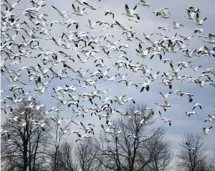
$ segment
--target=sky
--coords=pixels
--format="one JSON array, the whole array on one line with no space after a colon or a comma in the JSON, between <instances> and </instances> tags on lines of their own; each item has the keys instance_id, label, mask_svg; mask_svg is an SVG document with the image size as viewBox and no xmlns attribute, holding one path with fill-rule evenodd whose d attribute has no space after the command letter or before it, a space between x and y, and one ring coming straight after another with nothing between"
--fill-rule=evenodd
<instances>
[{"instance_id":1,"label":"sky","mask_svg":"<svg viewBox=\"0 0 215 171\"><path fill-rule=\"evenodd\" d=\"M40 13L48 13L47 20L49 24L53 21L57 21L65 22L55 10L50 6L53 5L59 9L68 13L71 19L78 21L79 25L78 31L90 32L88 34L93 37L105 35L112 33L114 38L109 37L108 40L115 42L120 40L118 44L127 44L129 48L125 48L127 57L134 63L139 62L144 63L153 74L160 72L160 76L162 72L170 72L170 67L164 63L156 56L150 61L150 55L145 59L138 56L135 50L138 48L138 41L127 42L121 34L121 30L117 27L109 29L104 29L100 26L96 25L94 30L87 28L89 18L92 21L104 21L112 23L116 20L129 29L132 25L132 29L137 37L145 41L143 33L147 35L153 33L152 40L156 41L161 38L156 34L161 32L170 37L174 36L176 33L187 37L192 36L195 28L204 28L204 34L196 34L189 42L188 48L192 50L197 49L204 45L211 49L213 46L207 43L203 42L204 38L209 33L215 34L215 10L214 12L215 1L208 0L206 4L204 0L183 0L179 1L165 0L155 1L157 0L149 0L150 7L137 6L137 11L141 19L139 23L128 21L127 17L122 15L126 3L132 9L139 1L119 0L115 1L105 0L97 1L89 0L88 3L97 8L97 10L86 9L87 14L83 16L77 16L72 13L72 3L79 5L74 1L67 1L47 0L45 7L40 10ZM214 125L214 123L204 123L204 119L215 110L215 90L213 86L200 87L194 83L189 83L185 81L173 80L173 90L180 90L194 94L194 100L189 104L187 96L181 97L171 93L167 101L173 106L165 112L158 106L154 103L163 103L163 99L158 92L167 93L171 90L161 84L161 79L152 82L150 86L150 91L145 91L140 94L140 88L133 88L129 89L122 83L113 82L103 79L96 82L97 89L104 91L108 90L106 96L112 97L126 94L126 97L133 97L137 104L145 104L149 107L154 108L157 113L160 110L164 116L172 120L172 127L157 118L155 125L165 127L167 140L170 141L175 155L179 150L179 143L182 139L185 133L201 133L203 127ZM74 69L81 69L82 72L88 69L92 72L97 70L93 61L97 57L103 57L105 66L100 70L104 71L110 68L108 75L111 77L118 72L123 75L128 73L127 80L131 81L140 85L147 78L143 78L141 72L134 73L125 69L118 70L112 66L118 60L124 60L116 57L123 53L117 52L111 52L112 59L106 56L101 52L90 58L86 63L81 63L76 59L75 63L69 61L66 63ZM51 97L52 87L62 86L66 84L71 85L78 84L70 79L76 75L70 72L69 79L57 80L53 80L43 95L39 95L33 91L35 87L34 83L30 81L27 74L23 72L20 78L26 84L24 89L26 92L31 90L30 94L36 96L39 100L48 109L59 104L56 100ZM211 56L206 56L194 57L190 59L184 57L182 52L177 53L168 53L162 58L171 58L176 67L178 61L192 61L190 66L194 67L200 65L204 66L195 72L190 68L183 69L179 75L190 75L195 78L199 76L202 71L207 68L215 68L215 59ZM49 50L55 52L63 49L60 47L56 47L50 38L54 37L57 39L61 36L63 32L67 34L71 31L76 31L73 25L69 29L59 24L54 24L50 32L46 35L41 35L40 46L45 51ZM186 18L186 9L189 5L193 5L201 10L200 18L208 17L203 26L198 26ZM207 154L211 155L214 149L215 139L215 129L212 129L209 135L203 137ZM23 66L36 66L38 62L42 65L41 58L24 58L20 64L8 67L16 71ZM1 94L1 100L11 93L7 90L11 83L6 78L8 75L1 75L1 89L5 91ZM21 14L24 8L32 7L31 5L22 0L16 7L15 15L22 21L26 18ZM165 19L155 16L154 12L162 7L168 7L170 12L170 19ZM203 109L196 109L197 115L189 117L185 115L185 111L191 111L195 102L202 103ZM99 129L101 122L98 118L90 116L83 118L76 118L82 120L84 123L93 122ZM71 118L73 115L70 108L60 105L62 118ZM65 52L73 54L74 59L78 53L84 60L86 57L77 50L66 49ZM87 89L78 87L76 91L73 95L80 93L94 91L93 87ZM170 26L174 20L184 25L179 29L174 29ZM110 16L104 16L106 10L112 11L115 15L114 21ZM124 106L112 105L123 112L130 103ZM158 26L168 27L171 31L166 31L158 30ZM88 101L81 103L85 109L91 107ZM1 123L5 122L6 115L1 111ZM62 65L56 65L54 68L55 71L62 69ZM23 40L19 34L15 40L18 43ZM36 56L40 50L34 50L30 56ZM148 42L142 44L144 49L149 46ZM100 40L104 46L108 46L107 42ZM9 65L9 61L5 61L5 65ZM48 37L48 41L43 39ZM5 59L4 54L1 59ZM67 139L72 141L71 137Z\"/></svg>"}]
</instances>

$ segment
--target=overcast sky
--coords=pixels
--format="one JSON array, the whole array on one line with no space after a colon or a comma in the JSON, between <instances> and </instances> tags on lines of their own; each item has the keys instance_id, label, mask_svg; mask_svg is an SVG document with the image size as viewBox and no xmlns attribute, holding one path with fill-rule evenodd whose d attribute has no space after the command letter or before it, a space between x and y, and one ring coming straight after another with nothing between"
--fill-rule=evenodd
<instances>
[{"instance_id":1,"label":"overcast sky","mask_svg":"<svg viewBox=\"0 0 215 171\"><path fill-rule=\"evenodd\" d=\"M148 69L152 68L153 75L159 71L161 73L170 71L169 65L162 62L157 56L150 60L150 54L147 59L143 59L138 56L135 50L138 46L138 41L126 42L124 37L120 34L121 30L117 27L110 29L103 30L98 25L92 30L86 27L89 18L92 21L99 21L114 22L110 16L104 16L104 10L111 10L115 15L115 20L119 21L123 26L128 27L132 26L132 30L135 31L135 36L145 41L142 33L149 34L153 33L156 34L150 38L154 41L158 41L161 37L156 35L159 31L171 37L177 33L186 37L192 36L195 28L199 27L186 18L186 9L189 5L193 5L201 9L200 17L203 18L207 17L207 19L202 27L206 36L210 33L215 34L215 0L205 0L183 0L179 1L167 0L149 0L150 8L146 7L138 6L137 10L141 20L139 23L128 21L127 17L123 16L125 3L132 8L139 2L136 0L113 0L115 1L105 0L98 1L88 0L89 4L96 7L97 10L86 9L87 14L81 17L72 15L72 3L78 6L77 2L71 1L67 1L47 0L45 7L41 9L41 13L47 13L48 24L55 20L63 21L59 14L50 6L53 5L63 11L67 11L71 18L79 22L79 27L78 31L90 31L89 35L96 36L105 35L109 33L114 34L115 38L110 37L107 39L113 42L120 40L119 44L128 44L127 52L126 56L135 63L139 61L147 65ZM194 94L194 101L189 104L187 96L181 97L174 94L169 96L168 101L172 106L165 112L154 103L163 103L163 99L158 92L168 93L169 89L160 84L161 78L151 83L150 91L146 92L140 93L140 88L133 88L130 91L123 83L111 82L104 80L99 80L96 85L99 90L108 90L107 96L112 97L126 94L126 96L135 98L137 104L144 104L155 109L157 113L160 109L164 116L172 120L172 126L170 127L158 119L155 125L165 127L167 140L170 141L176 155L179 148L179 143L185 133L201 133L203 127L212 125L212 123L204 123L204 119L215 110L215 90L213 86L200 87L194 83L188 83L177 80L173 81L173 91L177 89ZM119 72L123 75L127 73L128 75L127 79L140 85L146 79L141 77L142 73L133 73L125 69L116 70L113 65L116 61L121 59L116 57L123 53L113 52L111 54L112 58L108 58L104 53L99 53L87 62L83 64L79 62L74 63L70 61L67 62L73 69L77 69L81 68L82 72L88 69L92 72L96 71L93 61L97 57L102 57L105 62L105 67L100 69L104 71L110 67L108 74L110 77ZM197 72L193 72L191 68L183 69L179 75L190 75L196 78L205 68L215 68L215 58L206 56L204 57L194 57L190 59L185 58L182 53L168 53L162 58L170 58L174 61L176 66L178 61L193 61L190 65L194 67L200 65L204 66ZM45 105L47 110L59 103L51 97L52 87L64 86L65 84L72 85L76 83L70 81L74 74L70 74L70 79L65 79L61 81L54 79L44 95L39 95L35 93L31 94L37 96L39 101ZM50 34L41 37L48 38L54 37L57 39L61 36L63 32L75 31L74 25L68 29L64 26L57 24L51 28ZM215 129L211 129L210 135L203 137L208 155L212 154L212 150L214 150L215 138ZM200 38L196 34L189 42L188 48L193 50L205 45L211 49L212 45L203 42L204 38ZM40 45L45 52L47 50L55 52L63 49L55 46L51 40L40 40ZM171 15L169 19L164 19L156 16L152 12L162 7L168 7ZM36 66L37 63L43 63L37 58L24 60L18 65L9 68L17 69L23 66ZM186 111L191 111L193 106L197 101L203 105L203 110L196 109L197 115L189 118L183 113ZM31 7L31 5L22 0L17 6L17 17L24 21L24 17L21 14L23 8ZM4 92L1 96L2 99L9 95L8 88L10 83L6 80L7 75L3 75L1 85ZM26 73L20 79L27 84L25 87L25 91L31 90L33 92L35 85L33 82L29 82ZM72 113L70 108L61 105L60 107L62 110L61 115L66 118L72 117ZM86 123L91 122L100 127L101 121L95 117L85 117L82 121ZM184 27L177 29L173 29L170 27L173 21L181 23ZM75 55L78 53L82 58L86 58L84 55L77 51L69 49L64 51ZM93 91L93 89L88 89L78 88L75 94ZM158 30L159 26L167 27L171 29L171 32ZM123 111L130 103L125 106L113 105L117 108ZM84 108L90 108L91 104L84 102ZM62 69L62 65L55 66L56 71ZM5 113L1 113L2 123L5 119ZM21 41L21 37L17 36L16 41L17 43ZM142 44L144 49L150 45L147 43ZM31 54L32 56L38 54L38 50ZM109 44L102 41L104 46ZM10 64L6 61L6 65Z\"/></svg>"}]
</instances>

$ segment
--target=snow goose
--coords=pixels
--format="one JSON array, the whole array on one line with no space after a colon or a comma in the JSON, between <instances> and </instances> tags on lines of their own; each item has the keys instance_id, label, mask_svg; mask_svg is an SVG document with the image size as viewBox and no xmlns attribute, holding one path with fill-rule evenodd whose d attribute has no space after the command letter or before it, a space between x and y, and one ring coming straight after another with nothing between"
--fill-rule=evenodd
<instances>
[{"instance_id":1,"label":"snow goose","mask_svg":"<svg viewBox=\"0 0 215 171\"><path fill-rule=\"evenodd\" d=\"M78 16L83 16L83 14L87 14L85 11L86 8L80 9L80 7L79 6L75 7L73 3L72 6L74 12L72 13Z\"/></svg>"},{"instance_id":2,"label":"snow goose","mask_svg":"<svg viewBox=\"0 0 215 171\"><path fill-rule=\"evenodd\" d=\"M195 28L194 31L194 33L204 33L203 28Z\"/></svg>"},{"instance_id":3,"label":"snow goose","mask_svg":"<svg viewBox=\"0 0 215 171\"><path fill-rule=\"evenodd\" d=\"M95 27L96 22L92 22L89 18L88 20L88 24L89 23L88 27L91 29L94 29Z\"/></svg>"},{"instance_id":4,"label":"snow goose","mask_svg":"<svg viewBox=\"0 0 215 171\"><path fill-rule=\"evenodd\" d=\"M114 13L109 10L106 10L105 12L105 16L110 15L112 15L113 20L114 18Z\"/></svg>"},{"instance_id":5,"label":"snow goose","mask_svg":"<svg viewBox=\"0 0 215 171\"><path fill-rule=\"evenodd\" d=\"M214 128L211 126L206 128L205 126L203 129L203 133L204 135L208 135L210 130L210 129Z\"/></svg>"},{"instance_id":6,"label":"snow goose","mask_svg":"<svg viewBox=\"0 0 215 171\"><path fill-rule=\"evenodd\" d=\"M164 123L168 122L170 127L171 125L171 120L162 116L161 112L159 110L160 119L164 121Z\"/></svg>"},{"instance_id":7,"label":"snow goose","mask_svg":"<svg viewBox=\"0 0 215 171\"><path fill-rule=\"evenodd\" d=\"M187 16L184 16L190 20L193 20L195 17L195 12L191 11L192 10L187 9Z\"/></svg>"},{"instance_id":8,"label":"snow goose","mask_svg":"<svg viewBox=\"0 0 215 171\"><path fill-rule=\"evenodd\" d=\"M190 93L185 93L187 92L183 93L188 96L189 102L192 102L193 101L193 97L194 95Z\"/></svg>"},{"instance_id":9,"label":"snow goose","mask_svg":"<svg viewBox=\"0 0 215 171\"><path fill-rule=\"evenodd\" d=\"M206 117L204 121L205 122L211 122L215 121L215 114L214 116L208 115L207 119Z\"/></svg>"},{"instance_id":10,"label":"snow goose","mask_svg":"<svg viewBox=\"0 0 215 171\"><path fill-rule=\"evenodd\" d=\"M137 6L137 4L133 9L129 9L128 5L126 3L125 7L126 13L123 13L123 15L125 15L129 17L135 17L139 18L139 16L135 10L136 10Z\"/></svg>"},{"instance_id":11,"label":"snow goose","mask_svg":"<svg viewBox=\"0 0 215 171\"><path fill-rule=\"evenodd\" d=\"M150 52L148 48L144 51L143 52L142 46L139 42L138 50L137 48L136 51L139 55L140 57L145 58L146 58L146 57L149 53Z\"/></svg>"},{"instance_id":12,"label":"snow goose","mask_svg":"<svg viewBox=\"0 0 215 171\"><path fill-rule=\"evenodd\" d=\"M149 3L144 0L140 0L140 3L139 1L138 5L150 7Z\"/></svg>"},{"instance_id":13,"label":"snow goose","mask_svg":"<svg viewBox=\"0 0 215 171\"><path fill-rule=\"evenodd\" d=\"M202 109L202 105L199 103L195 103L195 104L192 110L193 110L197 107L200 107L198 108Z\"/></svg>"},{"instance_id":14,"label":"snow goose","mask_svg":"<svg viewBox=\"0 0 215 171\"><path fill-rule=\"evenodd\" d=\"M202 19L200 19L199 14L200 13L196 13L195 20L195 22L194 23L198 25L203 25L204 21L208 20L207 19L207 17Z\"/></svg>"},{"instance_id":15,"label":"snow goose","mask_svg":"<svg viewBox=\"0 0 215 171\"><path fill-rule=\"evenodd\" d=\"M172 106L170 105L172 104L170 104L166 101L164 101L164 104L160 104L156 103L155 104L160 106L165 110L163 111L167 111L167 108Z\"/></svg>"},{"instance_id":16,"label":"snow goose","mask_svg":"<svg viewBox=\"0 0 215 171\"><path fill-rule=\"evenodd\" d=\"M114 96L116 97L116 101L115 99L114 101L121 105L125 104L126 102L131 101L135 104L135 100L133 98L129 98L124 100L123 98L127 96L125 95L121 96L117 97L119 96Z\"/></svg>"},{"instance_id":17,"label":"snow goose","mask_svg":"<svg viewBox=\"0 0 215 171\"><path fill-rule=\"evenodd\" d=\"M154 14L155 12L156 16L161 16L161 17L166 19L169 18L170 18L170 12L169 12L167 7L165 7L161 8L161 9L157 11L153 11Z\"/></svg>"},{"instance_id":18,"label":"snow goose","mask_svg":"<svg viewBox=\"0 0 215 171\"><path fill-rule=\"evenodd\" d=\"M165 99L167 99L170 94L172 94L171 90L169 93L164 94L160 92L161 96Z\"/></svg>"},{"instance_id":19,"label":"snow goose","mask_svg":"<svg viewBox=\"0 0 215 171\"><path fill-rule=\"evenodd\" d=\"M145 88L148 92L150 88L150 84L151 80L147 80L149 81L144 81L144 83L143 83L141 88L140 91L140 92L144 92L143 91Z\"/></svg>"},{"instance_id":20,"label":"snow goose","mask_svg":"<svg viewBox=\"0 0 215 171\"><path fill-rule=\"evenodd\" d=\"M203 41L211 44L215 44L215 40L214 41L213 36L215 38L215 35L214 35L210 33L209 32L208 36L204 37L206 38L206 41Z\"/></svg>"},{"instance_id":21,"label":"snow goose","mask_svg":"<svg viewBox=\"0 0 215 171\"><path fill-rule=\"evenodd\" d=\"M158 55L160 60L162 60L162 53L160 52L153 52L151 57L149 58L151 59L156 55Z\"/></svg>"},{"instance_id":22,"label":"snow goose","mask_svg":"<svg viewBox=\"0 0 215 171\"><path fill-rule=\"evenodd\" d=\"M179 29L180 26L183 27L183 25L177 22L173 21L173 23L172 27L175 29Z\"/></svg>"},{"instance_id":23,"label":"snow goose","mask_svg":"<svg viewBox=\"0 0 215 171\"><path fill-rule=\"evenodd\" d=\"M12 11L15 7L21 0L19 0L11 5L7 0L4 0L7 5L8 8L8 5L10 9L7 11Z\"/></svg>"},{"instance_id":24,"label":"snow goose","mask_svg":"<svg viewBox=\"0 0 215 171\"><path fill-rule=\"evenodd\" d=\"M196 112L194 111L189 112L185 111L185 114L189 117L192 115L196 115Z\"/></svg>"},{"instance_id":25,"label":"snow goose","mask_svg":"<svg viewBox=\"0 0 215 171\"><path fill-rule=\"evenodd\" d=\"M190 5L189 6L187 10L191 10L189 11L196 13L200 13L200 9Z\"/></svg>"},{"instance_id":26,"label":"snow goose","mask_svg":"<svg viewBox=\"0 0 215 171\"><path fill-rule=\"evenodd\" d=\"M188 49L186 49L182 51L186 53L185 54L184 56L189 58L193 58L191 57L196 54L197 50L192 51Z\"/></svg>"},{"instance_id":27,"label":"snow goose","mask_svg":"<svg viewBox=\"0 0 215 171\"><path fill-rule=\"evenodd\" d=\"M59 9L52 5L52 8L56 10L60 15L61 16L64 18L67 18L68 17L68 13L67 15L66 11L60 11Z\"/></svg>"},{"instance_id":28,"label":"snow goose","mask_svg":"<svg viewBox=\"0 0 215 171\"><path fill-rule=\"evenodd\" d=\"M162 82L164 85L169 87L169 89L172 89L172 80L168 79L164 79L166 80L162 80Z\"/></svg>"}]
</instances>

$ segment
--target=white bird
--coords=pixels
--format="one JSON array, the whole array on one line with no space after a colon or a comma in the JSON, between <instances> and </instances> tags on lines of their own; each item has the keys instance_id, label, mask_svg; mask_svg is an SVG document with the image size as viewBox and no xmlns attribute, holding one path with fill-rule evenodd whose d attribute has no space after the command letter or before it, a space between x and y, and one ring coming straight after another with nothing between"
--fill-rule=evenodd
<instances>
[{"instance_id":1,"label":"white bird","mask_svg":"<svg viewBox=\"0 0 215 171\"><path fill-rule=\"evenodd\" d=\"M209 115L207 116L215 121L215 113L214 115L210 116L212 115Z\"/></svg>"},{"instance_id":2,"label":"white bird","mask_svg":"<svg viewBox=\"0 0 215 171\"><path fill-rule=\"evenodd\" d=\"M149 53L150 52L147 48L145 51L143 51L142 46L139 42L138 50L137 48L136 51L140 56L141 57L146 58L146 57Z\"/></svg>"},{"instance_id":3,"label":"white bird","mask_svg":"<svg viewBox=\"0 0 215 171\"><path fill-rule=\"evenodd\" d=\"M204 135L208 135L210 130L210 129L214 128L211 126L207 128L205 126L203 129L203 133Z\"/></svg>"},{"instance_id":4,"label":"white bird","mask_svg":"<svg viewBox=\"0 0 215 171\"><path fill-rule=\"evenodd\" d=\"M141 1L137 4L142 6L146 6L150 7L149 3L144 0L139 0Z\"/></svg>"},{"instance_id":5,"label":"white bird","mask_svg":"<svg viewBox=\"0 0 215 171\"><path fill-rule=\"evenodd\" d=\"M170 12L169 12L167 7L164 7L162 8L157 11L153 11L154 14L155 12L156 16L161 16L161 17L166 19L169 18L170 18Z\"/></svg>"},{"instance_id":6,"label":"white bird","mask_svg":"<svg viewBox=\"0 0 215 171\"><path fill-rule=\"evenodd\" d=\"M215 121L215 115L212 116L210 115L209 114L207 118L205 118L204 122L211 122Z\"/></svg>"},{"instance_id":7,"label":"white bird","mask_svg":"<svg viewBox=\"0 0 215 171\"><path fill-rule=\"evenodd\" d=\"M201 65L197 66L192 68L195 73L199 68L200 68L203 66Z\"/></svg>"},{"instance_id":8,"label":"white bird","mask_svg":"<svg viewBox=\"0 0 215 171\"><path fill-rule=\"evenodd\" d=\"M41 93L39 94L44 94L47 88L48 87L36 85L36 88L35 86L34 91Z\"/></svg>"},{"instance_id":9,"label":"white bird","mask_svg":"<svg viewBox=\"0 0 215 171\"><path fill-rule=\"evenodd\" d=\"M169 89L172 89L172 81L171 80L173 79L169 80L171 79L164 79L166 80L162 80L162 82L164 85L169 87Z\"/></svg>"},{"instance_id":10,"label":"white bird","mask_svg":"<svg viewBox=\"0 0 215 171\"><path fill-rule=\"evenodd\" d=\"M162 107L163 107L164 111L167 111L167 108L172 106L170 105L172 104L169 104L166 100L164 104L162 104L154 103L156 104Z\"/></svg>"},{"instance_id":11,"label":"white bird","mask_svg":"<svg viewBox=\"0 0 215 171\"><path fill-rule=\"evenodd\" d=\"M125 15L129 17L135 17L139 18L139 17L136 11L134 10L137 8L137 4L133 9L129 9L128 5L126 3L125 7L126 13L124 14L123 12L123 15Z\"/></svg>"},{"instance_id":12,"label":"white bird","mask_svg":"<svg viewBox=\"0 0 215 171\"><path fill-rule=\"evenodd\" d=\"M215 44L215 39L213 39L213 36L215 38L215 35L214 35L210 33L209 32L208 36L204 37L206 38L206 41L203 41L211 44Z\"/></svg>"},{"instance_id":13,"label":"white bird","mask_svg":"<svg viewBox=\"0 0 215 171\"><path fill-rule=\"evenodd\" d=\"M204 33L203 28L195 28L194 31L194 33Z\"/></svg>"},{"instance_id":14,"label":"white bird","mask_svg":"<svg viewBox=\"0 0 215 171\"><path fill-rule=\"evenodd\" d=\"M180 26L183 27L183 25L177 22L173 21L173 25L171 26L175 29L178 29Z\"/></svg>"},{"instance_id":15,"label":"white bird","mask_svg":"<svg viewBox=\"0 0 215 171\"><path fill-rule=\"evenodd\" d=\"M15 7L21 0L19 0L11 5L7 0L3 0L6 2L7 6L11 7L10 8L9 11L12 11Z\"/></svg>"},{"instance_id":16,"label":"white bird","mask_svg":"<svg viewBox=\"0 0 215 171\"><path fill-rule=\"evenodd\" d=\"M127 96L125 95L121 96L117 97L119 96L115 96L116 98L116 100L113 100L116 102L121 105L122 105L131 100L135 105L135 100L133 98L129 98L124 100L123 98Z\"/></svg>"},{"instance_id":17,"label":"white bird","mask_svg":"<svg viewBox=\"0 0 215 171\"><path fill-rule=\"evenodd\" d=\"M187 9L187 16L184 16L190 20L193 20L195 17L195 12L194 12L189 9Z\"/></svg>"},{"instance_id":18,"label":"white bird","mask_svg":"<svg viewBox=\"0 0 215 171\"><path fill-rule=\"evenodd\" d=\"M189 102L192 102L193 101L193 97L194 95L193 94L184 92L184 94L188 96Z\"/></svg>"},{"instance_id":19,"label":"white bird","mask_svg":"<svg viewBox=\"0 0 215 171\"><path fill-rule=\"evenodd\" d=\"M92 22L89 18L88 20L88 24L89 23L88 27L91 29L94 29L95 27L96 22Z\"/></svg>"},{"instance_id":20,"label":"white bird","mask_svg":"<svg viewBox=\"0 0 215 171\"><path fill-rule=\"evenodd\" d=\"M164 31L171 31L167 28L162 26L159 26L158 29L160 29Z\"/></svg>"},{"instance_id":21,"label":"white bird","mask_svg":"<svg viewBox=\"0 0 215 171\"><path fill-rule=\"evenodd\" d=\"M140 21L140 18L139 15L137 15L136 19L133 19L133 18L128 18L129 21L133 21L137 23ZM129 38L126 39L130 40ZM132 40L132 39L131 40Z\"/></svg>"},{"instance_id":22,"label":"white bird","mask_svg":"<svg viewBox=\"0 0 215 171\"><path fill-rule=\"evenodd\" d=\"M200 9L193 6L189 5L189 8L186 10L190 10L192 12L196 13L200 13Z\"/></svg>"},{"instance_id":23,"label":"white bird","mask_svg":"<svg viewBox=\"0 0 215 171\"><path fill-rule=\"evenodd\" d=\"M27 108L33 109L34 105L35 106L33 102L32 102L28 105L24 107Z\"/></svg>"},{"instance_id":24,"label":"white bird","mask_svg":"<svg viewBox=\"0 0 215 171\"><path fill-rule=\"evenodd\" d=\"M116 21L114 22L124 31L131 31L129 30L133 27L127 28L126 28L119 23L120 22Z\"/></svg>"},{"instance_id":25,"label":"white bird","mask_svg":"<svg viewBox=\"0 0 215 171\"><path fill-rule=\"evenodd\" d=\"M174 66L173 67L173 63L170 63L170 67L173 73L177 76L178 72L182 70L182 68L180 68L176 70Z\"/></svg>"},{"instance_id":26,"label":"white bird","mask_svg":"<svg viewBox=\"0 0 215 171\"><path fill-rule=\"evenodd\" d=\"M20 103L23 99L19 97L20 98L17 98L13 99L13 98L9 96L5 97L10 100L14 103Z\"/></svg>"},{"instance_id":27,"label":"white bird","mask_svg":"<svg viewBox=\"0 0 215 171\"><path fill-rule=\"evenodd\" d=\"M64 119L62 118L58 119L60 118L53 117L52 119L57 125L61 125L64 121Z\"/></svg>"},{"instance_id":28,"label":"white bird","mask_svg":"<svg viewBox=\"0 0 215 171\"><path fill-rule=\"evenodd\" d=\"M164 123L168 122L170 127L171 125L171 120L162 116L161 112L159 110L160 119L164 121Z\"/></svg>"},{"instance_id":29,"label":"white bird","mask_svg":"<svg viewBox=\"0 0 215 171\"><path fill-rule=\"evenodd\" d=\"M160 52L154 51L156 52L153 52L151 57L149 58L151 59L156 55L158 55L161 61L162 59L162 53Z\"/></svg>"},{"instance_id":30,"label":"white bird","mask_svg":"<svg viewBox=\"0 0 215 171\"><path fill-rule=\"evenodd\" d=\"M147 80L149 81L144 81L141 87L140 92L144 92L143 91L145 88L148 92L150 88L150 84L151 80Z\"/></svg>"},{"instance_id":31,"label":"white bird","mask_svg":"<svg viewBox=\"0 0 215 171\"><path fill-rule=\"evenodd\" d=\"M107 76L109 78L106 80L111 81L115 81L118 74L115 74L115 75L111 77Z\"/></svg>"},{"instance_id":32,"label":"white bird","mask_svg":"<svg viewBox=\"0 0 215 171\"><path fill-rule=\"evenodd\" d=\"M184 62L178 62L178 66L180 66L184 68L189 68L188 64L189 65L192 61L187 61L189 62L182 61Z\"/></svg>"},{"instance_id":33,"label":"white bird","mask_svg":"<svg viewBox=\"0 0 215 171\"><path fill-rule=\"evenodd\" d=\"M200 48L196 50L196 51L199 57L200 56L209 56L210 54L210 49L205 46L201 46Z\"/></svg>"},{"instance_id":34,"label":"white bird","mask_svg":"<svg viewBox=\"0 0 215 171\"><path fill-rule=\"evenodd\" d=\"M200 107L198 108L202 109L202 105L199 103L195 103L195 104L192 110L193 110L197 107Z\"/></svg>"},{"instance_id":35,"label":"white bird","mask_svg":"<svg viewBox=\"0 0 215 171\"><path fill-rule=\"evenodd\" d=\"M125 83L127 87L129 86L133 86L132 85L136 87L138 87L138 85L132 82L128 82L127 80L122 80L118 81L118 83L122 82L126 82Z\"/></svg>"},{"instance_id":36,"label":"white bird","mask_svg":"<svg viewBox=\"0 0 215 171\"><path fill-rule=\"evenodd\" d=\"M113 20L114 18L114 13L109 10L106 10L105 12L105 16L110 15L112 15Z\"/></svg>"},{"instance_id":37,"label":"white bird","mask_svg":"<svg viewBox=\"0 0 215 171\"><path fill-rule=\"evenodd\" d=\"M152 81L154 81L158 79L158 75L160 72L158 70L158 72L154 74L150 73L148 76L148 74L144 74ZM147 71L147 70L146 69L146 71Z\"/></svg>"},{"instance_id":38,"label":"white bird","mask_svg":"<svg viewBox=\"0 0 215 171\"><path fill-rule=\"evenodd\" d=\"M182 51L186 53L185 54L184 56L189 58L193 58L191 57L196 54L197 50L192 51L188 49L186 49Z\"/></svg>"},{"instance_id":39,"label":"white bird","mask_svg":"<svg viewBox=\"0 0 215 171\"><path fill-rule=\"evenodd\" d=\"M79 6L75 7L73 3L72 6L74 12L72 13L78 16L84 16L82 15L87 14L84 10L87 8L80 9L80 7Z\"/></svg>"},{"instance_id":40,"label":"white bird","mask_svg":"<svg viewBox=\"0 0 215 171\"><path fill-rule=\"evenodd\" d=\"M194 111L189 112L185 111L185 114L190 117L192 115L196 115L196 112Z\"/></svg>"},{"instance_id":41,"label":"white bird","mask_svg":"<svg viewBox=\"0 0 215 171\"><path fill-rule=\"evenodd\" d=\"M52 8L56 10L63 18L67 18L68 16L67 12L65 11L60 11L59 9L52 5Z\"/></svg>"},{"instance_id":42,"label":"white bird","mask_svg":"<svg viewBox=\"0 0 215 171\"><path fill-rule=\"evenodd\" d=\"M196 13L195 20L195 22L194 23L198 25L203 25L203 22L207 20L207 17L202 19L199 18L199 13Z\"/></svg>"},{"instance_id":43,"label":"white bird","mask_svg":"<svg viewBox=\"0 0 215 171\"><path fill-rule=\"evenodd\" d=\"M167 99L170 94L172 94L171 90L169 93L164 94L160 92L160 93L164 99Z\"/></svg>"}]
</instances>

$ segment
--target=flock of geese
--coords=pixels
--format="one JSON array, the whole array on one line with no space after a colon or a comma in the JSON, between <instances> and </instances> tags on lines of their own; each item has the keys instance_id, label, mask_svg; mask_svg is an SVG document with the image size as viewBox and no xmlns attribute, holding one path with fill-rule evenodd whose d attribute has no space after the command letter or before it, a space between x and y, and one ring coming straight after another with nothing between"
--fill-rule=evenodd
<instances>
[{"instance_id":1,"label":"flock of geese","mask_svg":"<svg viewBox=\"0 0 215 171\"><path fill-rule=\"evenodd\" d=\"M173 126L174 121L166 117L165 112L174 106L169 99L170 96L175 96L192 105L191 109L183 112L190 118L205 107L195 100L195 94L174 88L177 80L181 84L204 88L214 88L215 68L204 68L204 65L195 66L192 61L204 58L213 61L215 56L215 35L211 33L204 33L203 26L207 20L198 7L190 6L182 12L188 21L194 24L193 35L188 38L179 32L185 25L172 20L170 8L164 7L152 12L153 7L145 0L141 0L134 6L127 4L121 7L123 13L119 14L110 10L106 10L102 6L102 1L92 4L84 0L75 0L67 3L72 6L69 11L64 11L59 7L47 3L43 0L30 0L27 8L21 8L22 0L13 3L3 0L1 4L1 38L1 70L2 82L1 97L2 111L6 114L13 112L15 106L22 102L26 96L30 103L25 107L40 111L46 104L36 105L34 101L36 96L54 100L71 110L77 116L71 120L71 124L80 128L82 130L73 130L67 127L61 127L61 131L65 134L77 134L76 142L84 138L92 137L95 131L95 125L88 119L81 121L80 120L89 116L96 117L105 122L100 126L105 133L112 134L121 134L119 130L113 125L112 116L118 114L130 117L132 116L119 110L120 106L140 103L136 99L125 94L111 96L111 89L103 90L101 85L111 88L123 93L131 91L140 94L144 97L147 92L153 91L152 83L163 87L169 93L161 92L157 93L164 102L156 103L150 108L146 108L154 115L163 122ZM142 32L142 28L138 33L133 29L139 25L144 28L144 22L140 14L140 10L146 10L162 22L169 22L173 23L168 27L159 26L156 33L148 34ZM54 106L45 112L46 117L60 125L66 122L64 118L57 118L54 114L62 112L62 109ZM203 134L208 135L215 120L215 111L212 111L203 122L211 124L202 129ZM19 117L26 111L21 111L19 115L8 119L12 122L19 122L21 127L25 127L26 123ZM203 46L194 49L189 46L195 38L202 39ZM46 120L31 120L33 125L46 129ZM91 18L98 10L104 20L95 21ZM149 63L156 62L165 67L165 71L156 67L151 68ZM2 135L10 136L9 131L2 129ZM174 57L177 53L181 55L177 63ZM124 18L126 22L116 19L119 17ZM135 114L141 115L141 111L135 111ZM52 14L57 20L52 21ZM79 22L83 19L87 19L86 22ZM140 124L147 123L142 119ZM170 59L165 56L172 56ZM184 71L189 74L184 75Z\"/></svg>"}]
</instances>

